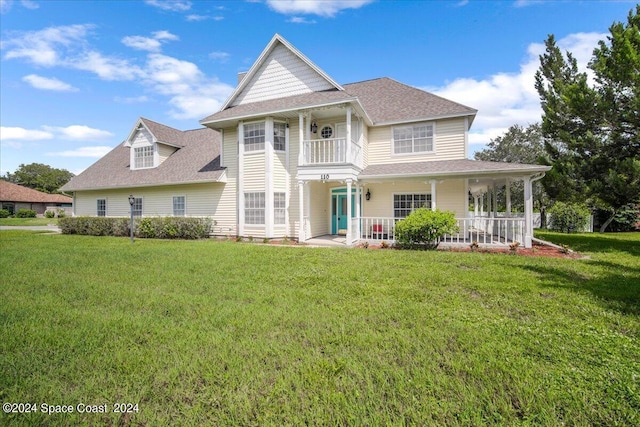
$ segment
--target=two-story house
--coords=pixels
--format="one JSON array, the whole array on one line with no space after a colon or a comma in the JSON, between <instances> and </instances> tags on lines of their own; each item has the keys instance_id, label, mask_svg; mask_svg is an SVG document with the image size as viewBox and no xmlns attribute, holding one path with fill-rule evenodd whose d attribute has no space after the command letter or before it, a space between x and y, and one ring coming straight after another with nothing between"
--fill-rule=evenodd
<instances>
[{"instance_id":1,"label":"two-story house","mask_svg":"<svg viewBox=\"0 0 640 427\"><path fill-rule=\"evenodd\" d=\"M547 166L473 161L468 159L468 131L477 113L474 109L387 78L340 85L281 36L276 34L247 73L239 75L239 83L220 111L200 121L204 128L182 132L141 117L125 141L62 188L74 192L74 215L126 216L129 211L128 194L135 195L134 214L149 216L168 215L209 216L215 220L214 234L274 238L291 237L302 242L321 235L344 235L347 245L362 240L393 240L394 224L418 207L455 211L461 232L448 238L450 242L500 244L515 240L529 247L533 233L531 183L543 176ZM496 215L495 189L515 180L523 180L525 189L525 216Z\"/></svg>"}]
</instances>

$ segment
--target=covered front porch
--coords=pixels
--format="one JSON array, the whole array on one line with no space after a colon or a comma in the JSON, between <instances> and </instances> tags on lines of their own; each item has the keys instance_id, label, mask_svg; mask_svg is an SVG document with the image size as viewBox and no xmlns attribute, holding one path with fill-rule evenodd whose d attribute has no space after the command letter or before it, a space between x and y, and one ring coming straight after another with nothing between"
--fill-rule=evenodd
<instances>
[{"instance_id":1,"label":"covered front porch","mask_svg":"<svg viewBox=\"0 0 640 427\"><path fill-rule=\"evenodd\" d=\"M303 226L300 241L323 235L343 235L345 245L353 245L364 241L376 244L384 242L391 244L396 241L396 224L415 209L423 207L454 212L459 228L457 233L442 237L441 243L449 245L466 245L509 246L515 242L526 248L532 247L533 231L533 183L544 175L545 166L519 165L520 169L504 171L504 164L493 164L493 170L470 173L441 172L437 174L416 176L382 174L370 167L357 176L351 176L333 183L325 183L325 188L314 182L300 182L301 200L306 200L301 207L301 222ZM524 190L517 203L511 203L510 184L515 181L521 182ZM448 166L460 169L481 166L488 168L487 162L476 162L468 160ZM334 225L336 214L346 216L347 211L351 213L339 228ZM401 169L402 165L383 165L378 171ZM324 198L324 209L314 208L314 201ZM511 205L523 206L525 212L514 212ZM337 186L345 197L334 197ZM447 166L444 161L439 163L438 167ZM433 168L433 164L421 166ZM322 220L325 225L317 227Z\"/></svg>"}]
</instances>

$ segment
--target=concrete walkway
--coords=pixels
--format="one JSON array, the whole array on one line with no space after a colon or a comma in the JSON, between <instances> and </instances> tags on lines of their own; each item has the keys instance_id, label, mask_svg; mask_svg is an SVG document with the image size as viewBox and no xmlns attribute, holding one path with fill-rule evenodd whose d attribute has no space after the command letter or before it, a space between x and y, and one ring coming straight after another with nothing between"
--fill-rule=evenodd
<instances>
[{"instance_id":1,"label":"concrete walkway","mask_svg":"<svg viewBox=\"0 0 640 427\"><path fill-rule=\"evenodd\" d=\"M48 225L46 226L0 226L0 230L20 230L43 231L47 231L55 233L60 233L61 231L58 226L52 225Z\"/></svg>"}]
</instances>

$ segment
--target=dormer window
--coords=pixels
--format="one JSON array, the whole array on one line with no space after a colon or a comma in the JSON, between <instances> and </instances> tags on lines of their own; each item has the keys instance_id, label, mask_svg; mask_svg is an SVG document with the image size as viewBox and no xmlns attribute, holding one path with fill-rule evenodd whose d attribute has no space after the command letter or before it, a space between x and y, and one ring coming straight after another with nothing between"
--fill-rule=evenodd
<instances>
[{"instance_id":1,"label":"dormer window","mask_svg":"<svg viewBox=\"0 0 640 427\"><path fill-rule=\"evenodd\" d=\"M154 151L153 146L145 146L141 147L134 147L134 168L136 169L149 168L154 167Z\"/></svg>"}]
</instances>

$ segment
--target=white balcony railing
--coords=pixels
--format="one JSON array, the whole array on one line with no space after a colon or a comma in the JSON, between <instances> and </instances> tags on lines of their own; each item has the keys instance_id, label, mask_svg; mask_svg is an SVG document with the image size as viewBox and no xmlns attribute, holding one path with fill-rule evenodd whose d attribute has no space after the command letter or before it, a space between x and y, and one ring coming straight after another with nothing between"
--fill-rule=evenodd
<instances>
[{"instance_id":1,"label":"white balcony railing","mask_svg":"<svg viewBox=\"0 0 640 427\"><path fill-rule=\"evenodd\" d=\"M303 143L303 159L304 165L338 164L347 162L347 142L345 138L336 138L332 139L305 140Z\"/></svg>"},{"instance_id":2,"label":"white balcony railing","mask_svg":"<svg viewBox=\"0 0 640 427\"><path fill-rule=\"evenodd\" d=\"M523 218L494 218L481 217L477 218L457 218L459 229L458 233L444 236L440 242L452 244L470 244L474 242L485 245L507 245L513 242L524 243L525 223ZM395 241L395 224L402 218L382 217L361 217L354 225L354 239L391 242Z\"/></svg>"}]
</instances>

